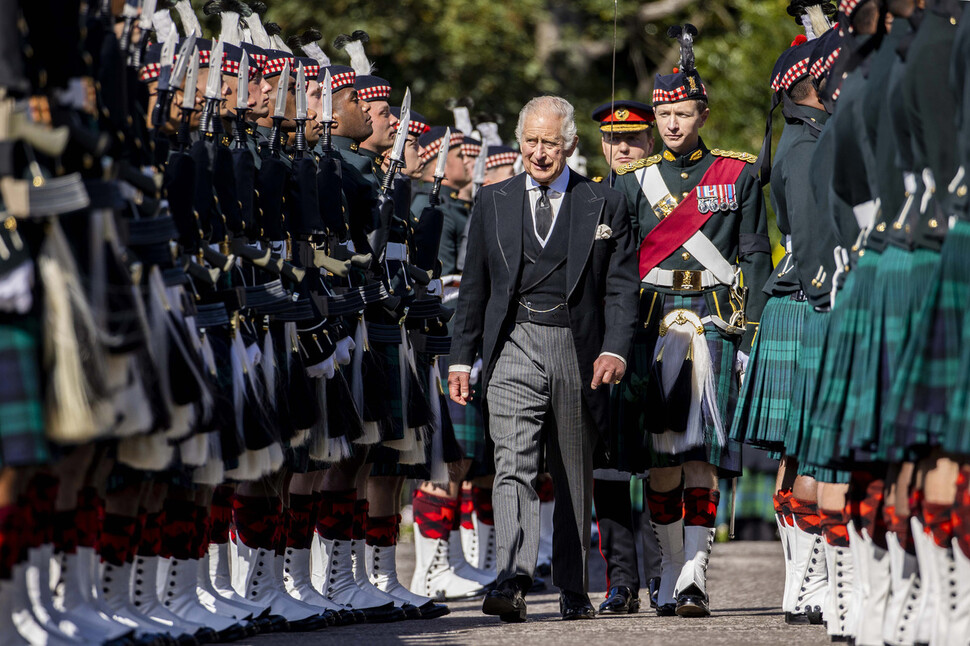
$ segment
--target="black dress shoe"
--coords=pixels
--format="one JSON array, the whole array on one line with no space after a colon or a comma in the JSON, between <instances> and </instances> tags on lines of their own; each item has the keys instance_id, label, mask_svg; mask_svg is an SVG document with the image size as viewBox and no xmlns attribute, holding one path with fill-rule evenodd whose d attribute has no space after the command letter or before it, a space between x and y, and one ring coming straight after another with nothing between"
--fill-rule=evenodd
<instances>
[{"instance_id":1,"label":"black dress shoe","mask_svg":"<svg viewBox=\"0 0 970 646\"><path fill-rule=\"evenodd\" d=\"M687 588L679 593L677 597L676 614L682 617L709 617L710 613L707 595L703 594L697 586L692 584Z\"/></svg>"},{"instance_id":2,"label":"black dress shoe","mask_svg":"<svg viewBox=\"0 0 970 646\"><path fill-rule=\"evenodd\" d=\"M576 593L565 591L560 592L560 608L563 621L564 620L594 619L596 612L586 594Z\"/></svg>"},{"instance_id":3,"label":"black dress shoe","mask_svg":"<svg viewBox=\"0 0 970 646\"><path fill-rule=\"evenodd\" d=\"M656 608L657 615L660 617L669 617L676 616L676 609L677 607L675 603L670 603L666 604L660 605Z\"/></svg>"},{"instance_id":4,"label":"black dress shoe","mask_svg":"<svg viewBox=\"0 0 970 646\"><path fill-rule=\"evenodd\" d=\"M482 612L487 615L497 615L503 622L516 623L527 621L527 606L521 590L515 582L505 581L495 589L486 594L483 603Z\"/></svg>"},{"instance_id":5,"label":"black dress shoe","mask_svg":"<svg viewBox=\"0 0 970 646\"><path fill-rule=\"evenodd\" d=\"M598 611L602 614L633 614L638 612L640 608L640 600L630 587L624 586L613 586L610 590L607 598L600 606Z\"/></svg>"},{"instance_id":6,"label":"black dress shoe","mask_svg":"<svg viewBox=\"0 0 970 646\"><path fill-rule=\"evenodd\" d=\"M654 577L649 579L648 583L649 597L651 607L655 609L658 608L659 591L661 579L660 577Z\"/></svg>"},{"instance_id":7,"label":"black dress shoe","mask_svg":"<svg viewBox=\"0 0 970 646\"><path fill-rule=\"evenodd\" d=\"M434 619L449 614L450 610L447 605L435 603L432 599L419 607L422 619Z\"/></svg>"}]
</instances>

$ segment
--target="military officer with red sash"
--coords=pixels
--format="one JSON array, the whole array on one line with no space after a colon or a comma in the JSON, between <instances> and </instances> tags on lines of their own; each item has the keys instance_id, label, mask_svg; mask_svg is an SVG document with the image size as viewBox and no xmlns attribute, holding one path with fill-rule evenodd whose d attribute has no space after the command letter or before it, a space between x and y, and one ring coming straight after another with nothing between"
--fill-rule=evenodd
<instances>
[{"instance_id":1,"label":"military officer with red sash","mask_svg":"<svg viewBox=\"0 0 970 646\"><path fill-rule=\"evenodd\" d=\"M645 495L662 555L662 570L658 615L708 616L706 570L715 530L719 478L740 475L740 445L727 437L743 371L765 299L761 289L772 268L761 184L748 170L756 156L707 147L699 133L710 115L707 92L693 64L694 26L672 27L670 33L681 42L681 62L677 73L656 76L653 100L657 129L664 143L663 152L618 168L615 188L626 194L639 242L640 310L636 341L626 377L613 393L614 424L636 426L643 434L651 474Z\"/></svg>"}]
</instances>

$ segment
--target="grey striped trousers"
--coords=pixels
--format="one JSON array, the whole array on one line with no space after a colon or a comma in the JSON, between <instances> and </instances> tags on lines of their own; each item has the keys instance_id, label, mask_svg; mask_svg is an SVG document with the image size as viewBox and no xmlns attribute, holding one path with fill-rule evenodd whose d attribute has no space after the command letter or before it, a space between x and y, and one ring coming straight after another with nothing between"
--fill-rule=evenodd
<instances>
[{"instance_id":1,"label":"grey striped trousers","mask_svg":"<svg viewBox=\"0 0 970 646\"><path fill-rule=\"evenodd\" d=\"M538 553L539 531L539 501L534 488L541 455L541 442L545 445L546 464L554 482L555 498L553 549L553 585L572 592L585 593L587 589L587 560L590 541L594 424L584 399L574 340L569 329L518 322L501 349L487 387L488 427L493 442L496 472L493 491L498 577L500 583L514 577L534 578Z\"/></svg>"}]
</instances>

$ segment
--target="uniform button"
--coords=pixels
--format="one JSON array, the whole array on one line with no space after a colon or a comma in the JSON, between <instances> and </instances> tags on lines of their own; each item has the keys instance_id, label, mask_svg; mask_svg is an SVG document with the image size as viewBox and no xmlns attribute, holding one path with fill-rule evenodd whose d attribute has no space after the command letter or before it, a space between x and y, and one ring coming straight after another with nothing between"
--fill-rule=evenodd
<instances>
[{"instance_id":1,"label":"uniform button","mask_svg":"<svg viewBox=\"0 0 970 646\"><path fill-rule=\"evenodd\" d=\"M681 174L681 178L683 179L687 179L689 178L689 174L686 172L682 172Z\"/></svg>"},{"instance_id":2,"label":"uniform button","mask_svg":"<svg viewBox=\"0 0 970 646\"><path fill-rule=\"evenodd\" d=\"M689 193L687 192L683 192L682 195L683 198L685 198L687 197Z\"/></svg>"},{"instance_id":3,"label":"uniform button","mask_svg":"<svg viewBox=\"0 0 970 646\"><path fill-rule=\"evenodd\" d=\"M682 253L682 255L683 260L689 260L691 256L690 255L688 252L686 252Z\"/></svg>"}]
</instances>

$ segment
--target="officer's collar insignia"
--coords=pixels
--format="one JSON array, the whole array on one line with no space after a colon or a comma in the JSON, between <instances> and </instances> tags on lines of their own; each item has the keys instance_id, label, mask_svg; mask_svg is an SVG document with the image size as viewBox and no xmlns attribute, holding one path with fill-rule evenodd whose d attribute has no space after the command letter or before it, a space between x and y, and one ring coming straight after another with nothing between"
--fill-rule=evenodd
<instances>
[{"instance_id":1,"label":"officer's collar insignia","mask_svg":"<svg viewBox=\"0 0 970 646\"><path fill-rule=\"evenodd\" d=\"M359 143L355 142L354 142L350 144L350 150L354 152L358 152L359 148Z\"/></svg>"},{"instance_id":2,"label":"officer's collar insignia","mask_svg":"<svg viewBox=\"0 0 970 646\"><path fill-rule=\"evenodd\" d=\"M692 153L689 157L690 162L695 162L699 160L703 157L703 150L699 149Z\"/></svg>"},{"instance_id":3,"label":"officer's collar insignia","mask_svg":"<svg viewBox=\"0 0 970 646\"><path fill-rule=\"evenodd\" d=\"M676 159L675 155L670 151L666 149L663 153L663 158L668 161L675 161Z\"/></svg>"}]
</instances>

